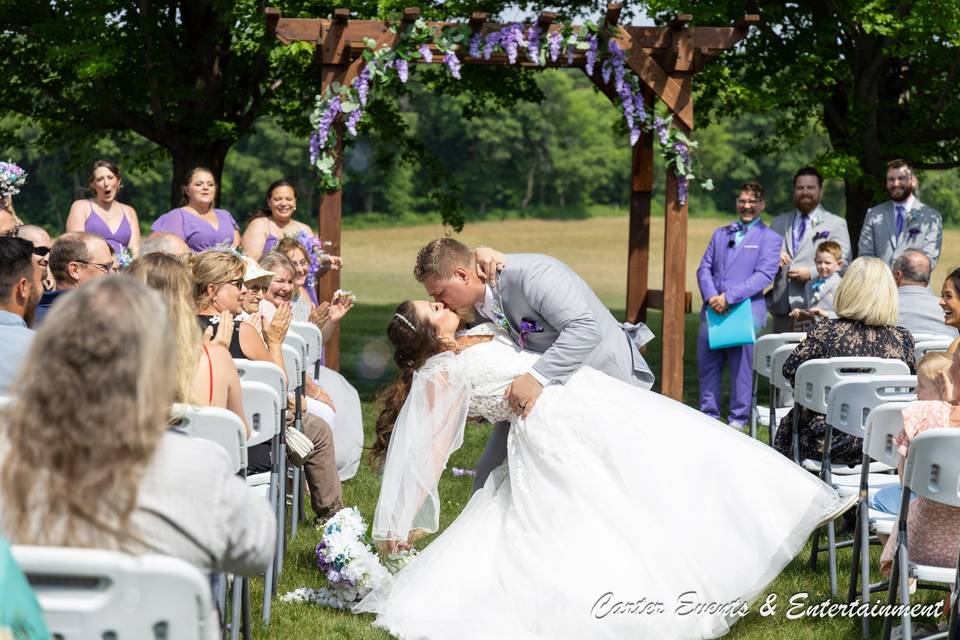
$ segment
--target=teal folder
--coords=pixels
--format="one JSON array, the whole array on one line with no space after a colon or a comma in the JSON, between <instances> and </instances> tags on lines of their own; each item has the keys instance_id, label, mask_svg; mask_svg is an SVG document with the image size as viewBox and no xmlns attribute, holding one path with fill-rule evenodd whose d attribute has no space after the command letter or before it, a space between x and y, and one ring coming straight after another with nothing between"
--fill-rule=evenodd
<instances>
[{"instance_id":1,"label":"teal folder","mask_svg":"<svg viewBox=\"0 0 960 640\"><path fill-rule=\"evenodd\" d=\"M756 337L751 303L751 299L746 299L729 308L727 314L719 314L707 307L708 341L710 349L719 349L755 343Z\"/></svg>"}]
</instances>

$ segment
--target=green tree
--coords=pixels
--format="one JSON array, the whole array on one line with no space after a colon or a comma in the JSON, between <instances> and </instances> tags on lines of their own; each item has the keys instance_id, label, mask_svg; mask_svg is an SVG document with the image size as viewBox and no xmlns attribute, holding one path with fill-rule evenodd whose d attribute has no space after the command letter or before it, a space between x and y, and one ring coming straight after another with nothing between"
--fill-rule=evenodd
<instances>
[{"instance_id":1,"label":"green tree","mask_svg":"<svg viewBox=\"0 0 960 640\"><path fill-rule=\"evenodd\" d=\"M703 123L702 114L738 117L745 113L769 114L775 127L754 146L761 154L794 147L810 134L811 128L822 125L831 146L816 161L827 174L844 180L847 219L853 239L858 238L867 207L884 197L885 162L894 157L907 157L920 169L946 169L960 165L960 0L803 0L788 3L760 0L747 3L724 0L651 0L647 3L662 21L679 12L691 13L703 24L728 24L747 11L760 13L762 21L741 46L725 55L720 63L709 64L696 80L703 90L697 107Z\"/></svg>"}]
</instances>

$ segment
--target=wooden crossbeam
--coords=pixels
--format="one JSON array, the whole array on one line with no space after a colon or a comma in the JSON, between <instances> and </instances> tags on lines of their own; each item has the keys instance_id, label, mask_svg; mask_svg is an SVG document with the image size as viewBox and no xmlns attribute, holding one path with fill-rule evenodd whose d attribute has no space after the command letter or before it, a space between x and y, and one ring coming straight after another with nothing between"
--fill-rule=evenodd
<instances>
[{"instance_id":1,"label":"wooden crossbeam","mask_svg":"<svg viewBox=\"0 0 960 640\"><path fill-rule=\"evenodd\" d=\"M349 86L361 71L366 62L364 58L360 54L337 79L341 85ZM376 40L373 48L374 52L385 44L389 47L393 47L399 39L399 34L390 31L386 31ZM361 51L366 46L361 42Z\"/></svg>"},{"instance_id":2,"label":"wooden crossbeam","mask_svg":"<svg viewBox=\"0 0 960 640\"><path fill-rule=\"evenodd\" d=\"M648 289L646 295L644 306L649 309L653 309L664 310L664 294L662 290ZM692 313L692 293L687 290L684 294L684 309L686 314Z\"/></svg>"}]
</instances>

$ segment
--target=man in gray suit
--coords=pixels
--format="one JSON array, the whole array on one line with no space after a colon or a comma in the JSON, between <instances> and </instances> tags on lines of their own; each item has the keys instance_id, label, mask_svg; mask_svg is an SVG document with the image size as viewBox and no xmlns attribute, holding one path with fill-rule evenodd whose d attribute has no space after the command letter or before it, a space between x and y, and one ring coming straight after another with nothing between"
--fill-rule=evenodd
<instances>
[{"instance_id":1,"label":"man in gray suit","mask_svg":"<svg viewBox=\"0 0 960 640\"><path fill-rule=\"evenodd\" d=\"M920 202L915 194L918 184L911 167L904 159L889 161L886 176L886 187L891 200L867 210L859 241L859 256L876 256L892 266L894 260L908 249L917 249L922 251L930 258L931 268L935 268L941 250L942 234L942 218L938 211Z\"/></svg>"},{"instance_id":2,"label":"man in gray suit","mask_svg":"<svg viewBox=\"0 0 960 640\"><path fill-rule=\"evenodd\" d=\"M845 266L851 259L851 245L845 219L827 211L821 206L823 178L814 167L802 167L795 175L793 195L795 210L776 216L769 226L784 238L780 261L780 268L766 297L767 307L773 318L773 333L781 333L789 330L791 310L805 307L805 284L816 275L815 259L817 245L830 239L840 245Z\"/></svg>"},{"instance_id":3,"label":"man in gray suit","mask_svg":"<svg viewBox=\"0 0 960 640\"><path fill-rule=\"evenodd\" d=\"M463 244L451 238L440 238L420 249L414 271L415 278L422 283L428 295L452 309L476 311L479 317L498 324L523 348L542 354L529 371L513 379L506 395L508 404L518 416L527 417L546 384L566 382L581 365L589 365L612 376L646 389L652 386L654 377L638 349L654 336L645 325L620 325L582 279L565 264L549 256L537 254L500 254L488 249L480 262L503 265L499 279L495 267L488 267L490 276L485 282L477 268L478 257ZM477 466L475 489L482 487L489 472L505 460L508 423L497 423Z\"/></svg>"},{"instance_id":4,"label":"man in gray suit","mask_svg":"<svg viewBox=\"0 0 960 640\"><path fill-rule=\"evenodd\" d=\"M956 339L959 335L956 329L945 324L943 310L939 305L939 299L929 291L931 264L929 257L918 249L908 249L894 260L892 269L899 293L899 318L897 324L907 329L913 334L933 334Z\"/></svg>"}]
</instances>

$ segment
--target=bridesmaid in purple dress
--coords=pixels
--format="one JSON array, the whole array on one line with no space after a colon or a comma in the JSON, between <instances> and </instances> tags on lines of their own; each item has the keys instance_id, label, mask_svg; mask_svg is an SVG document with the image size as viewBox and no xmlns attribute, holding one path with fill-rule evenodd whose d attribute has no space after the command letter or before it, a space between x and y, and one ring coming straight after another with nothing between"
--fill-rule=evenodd
<instances>
[{"instance_id":1,"label":"bridesmaid in purple dress","mask_svg":"<svg viewBox=\"0 0 960 640\"><path fill-rule=\"evenodd\" d=\"M313 237L313 231L308 225L293 219L297 204L297 198L294 185L286 180L277 180L269 186L266 195L266 207L256 210L251 216L242 238L243 253L257 260L272 249L280 238L287 236L297 236L303 232ZM338 257L330 257L338 261Z\"/></svg>"},{"instance_id":2,"label":"bridesmaid in purple dress","mask_svg":"<svg viewBox=\"0 0 960 640\"><path fill-rule=\"evenodd\" d=\"M209 169L198 167L188 173L183 188L183 205L159 216L152 226L152 231L170 233L183 239L195 253L220 245L227 245L236 249L240 244L239 228L230 212L214 207L217 191L217 185L213 174Z\"/></svg>"},{"instance_id":3,"label":"bridesmaid in purple dress","mask_svg":"<svg viewBox=\"0 0 960 640\"><path fill-rule=\"evenodd\" d=\"M71 206L66 225L66 232L84 231L103 237L117 257L127 252L135 256L139 253L140 237L139 223L136 211L130 206L116 200L122 181L120 171L114 163L104 160L99 160L94 163L90 175L89 186L94 198L74 201Z\"/></svg>"}]
</instances>

